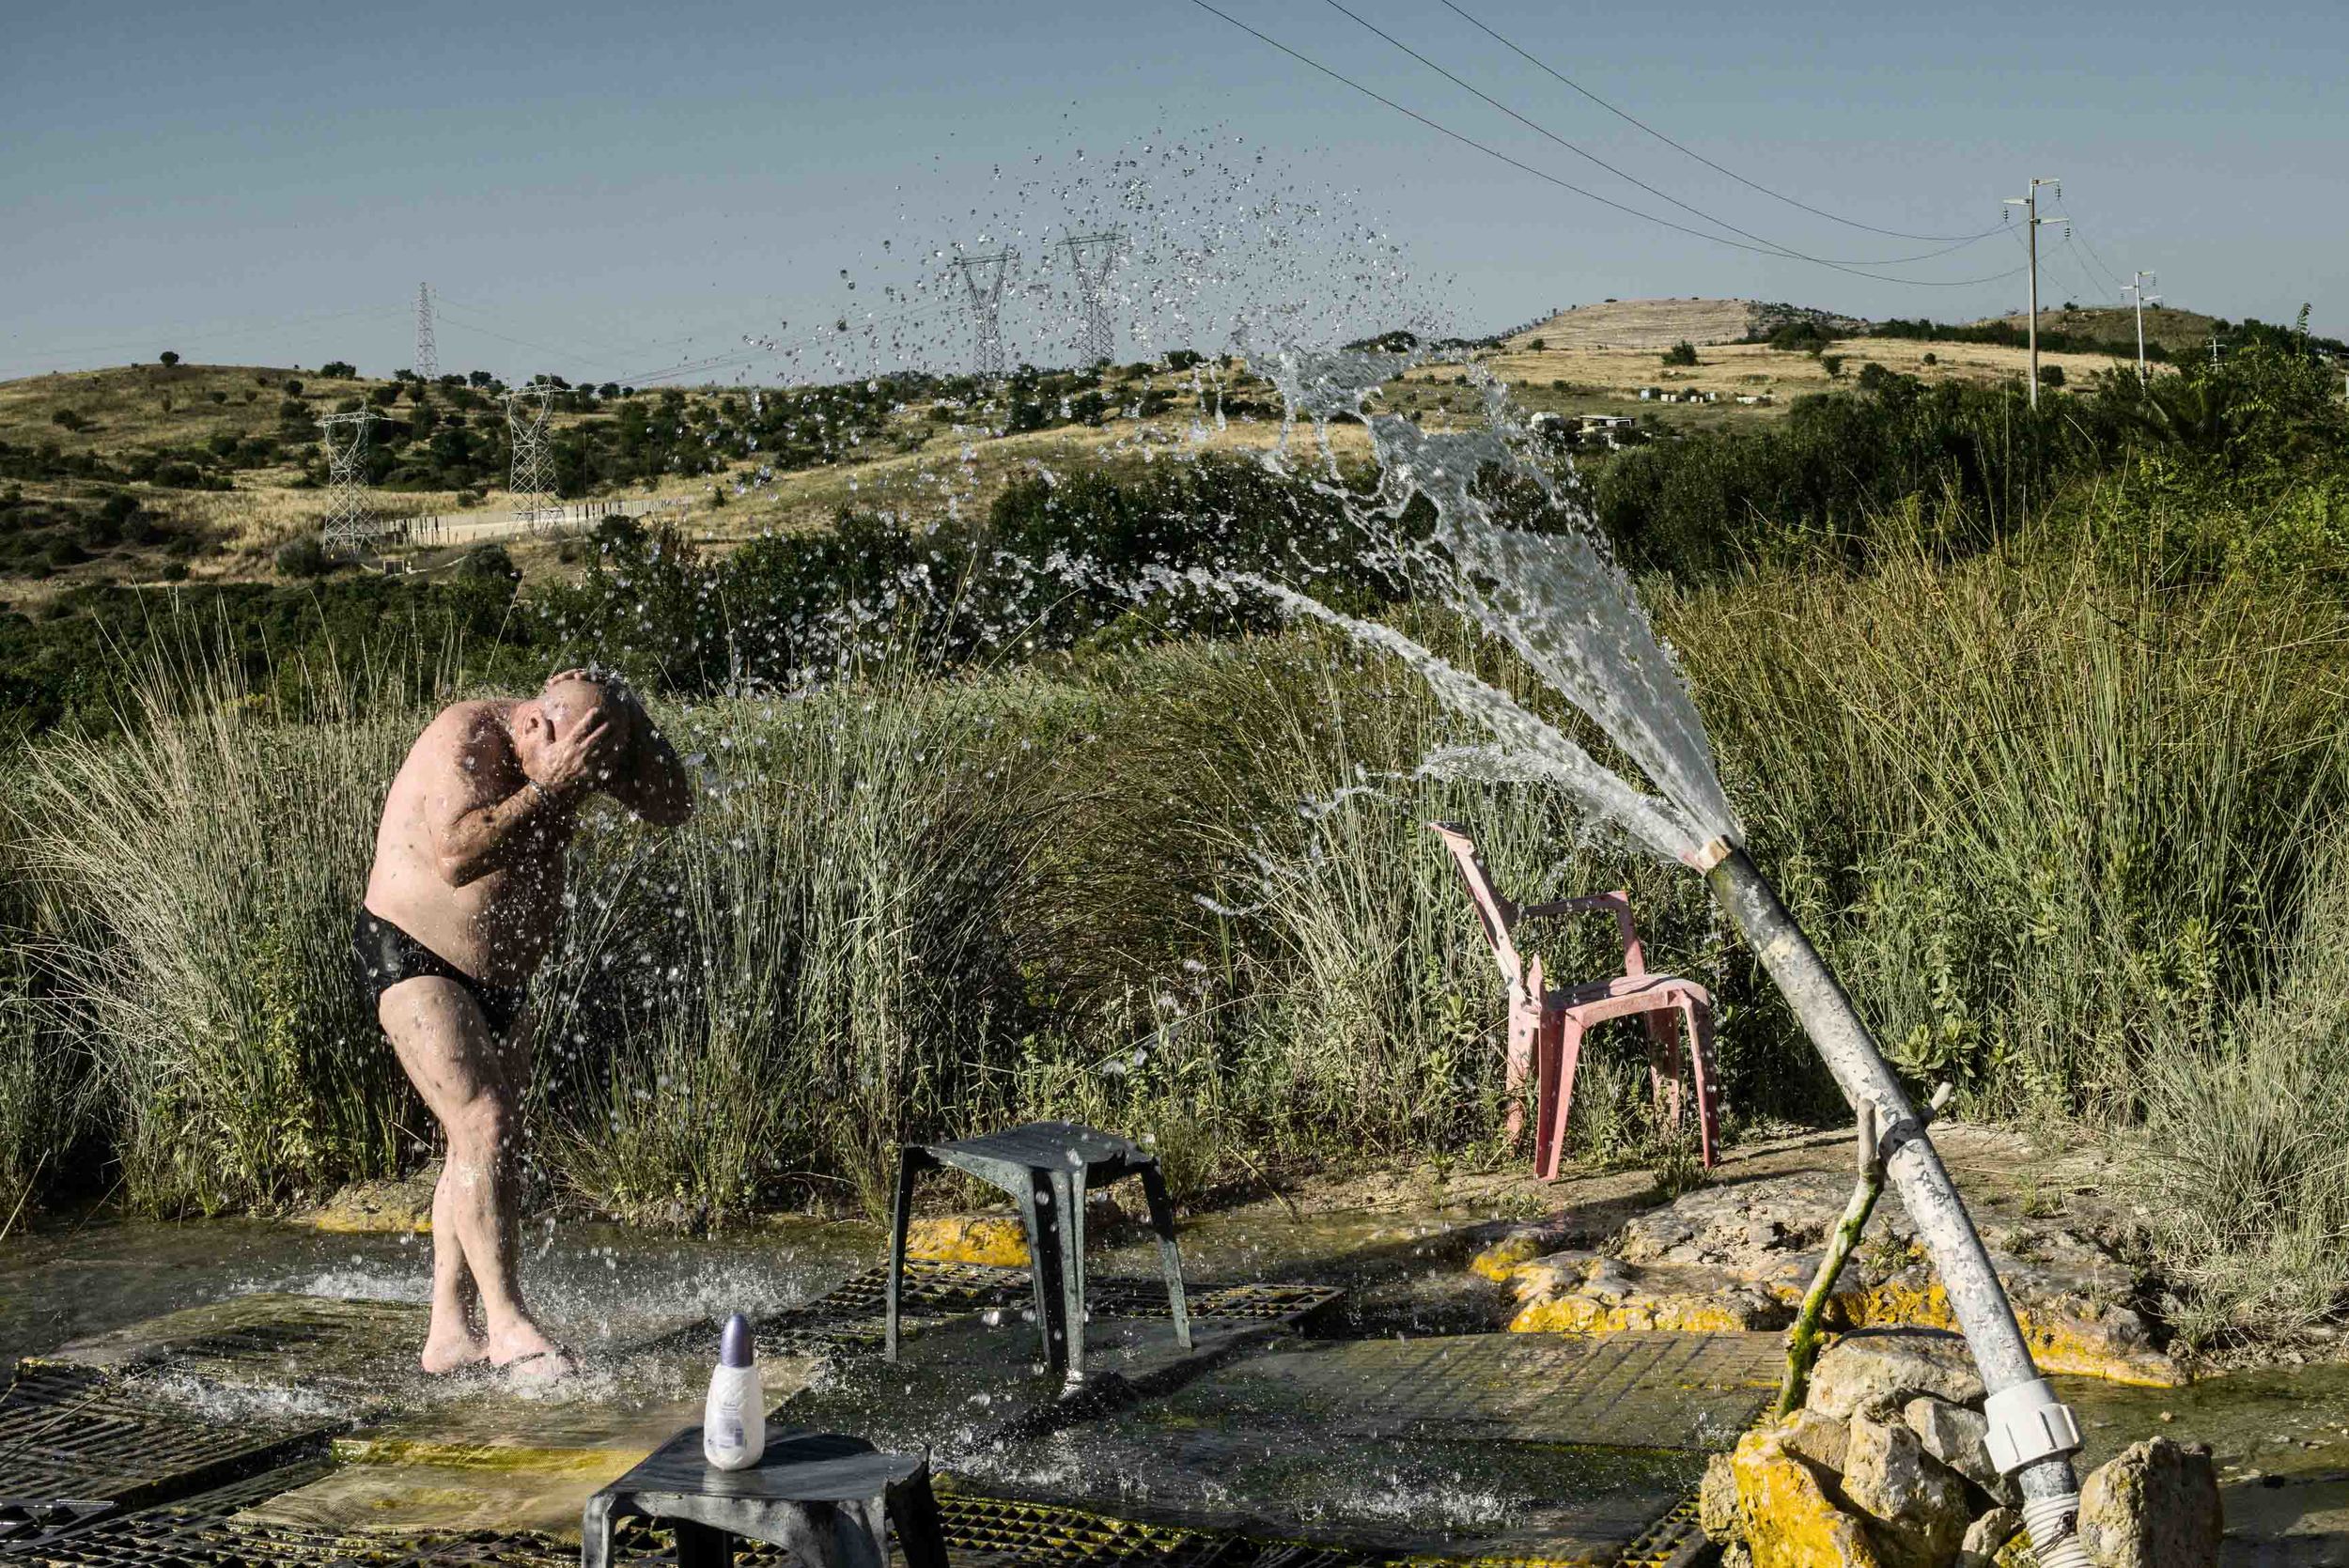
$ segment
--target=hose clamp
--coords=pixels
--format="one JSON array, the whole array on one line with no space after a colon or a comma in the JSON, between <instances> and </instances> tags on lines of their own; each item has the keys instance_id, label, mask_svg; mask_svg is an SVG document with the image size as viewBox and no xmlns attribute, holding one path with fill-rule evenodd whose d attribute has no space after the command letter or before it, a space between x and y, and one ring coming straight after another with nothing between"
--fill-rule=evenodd
<instances>
[{"instance_id":1,"label":"hose clamp","mask_svg":"<svg viewBox=\"0 0 2349 1568\"><path fill-rule=\"evenodd\" d=\"M2041 1377L1989 1394L1983 1410L1989 1427L1983 1443L1991 1461L2001 1476L2010 1475L2036 1462L2077 1451L2083 1445L2080 1431L2073 1413L2058 1399L2052 1387Z\"/></svg>"}]
</instances>

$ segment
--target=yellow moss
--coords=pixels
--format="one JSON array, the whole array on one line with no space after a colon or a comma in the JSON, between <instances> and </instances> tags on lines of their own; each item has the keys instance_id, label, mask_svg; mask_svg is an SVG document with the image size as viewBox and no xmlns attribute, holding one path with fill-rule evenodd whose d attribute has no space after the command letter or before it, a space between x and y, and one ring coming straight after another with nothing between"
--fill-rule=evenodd
<instances>
[{"instance_id":1,"label":"yellow moss","mask_svg":"<svg viewBox=\"0 0 2349 1568\"><path fill-rule=\"evenodd\" d=\"M926 1261L1024 1268L1030 1262L1023 1226L1016 1215L982 1214L913 1219L909 1229L907 1257Z\"/></svg>"},{"instance_id":2,"label":"yellow moss","mask_svg":"<svg viewBox=\"0 0 2349 1568\"><path fill-rule=\"evenodd\" d=\"M1750 1327L1743 1314L1709 1297L1666 1296L1611 1306L1585 1297L1569 1296L1526 1305L1510 1323L1512 1332L1567 1332L1600 1335L1629 1331L1710 1332L1741 1330Z\"/></svg>"},{"instance_id":3,"label":"yellow moss","mask_svg":"<svg viewBox=\"0 0 2349 1568\"><path fill-rule=\"evenodd\" d=\"M1542 1244L1539 1238L1530 1234L1516 1234L1508 1236L1479 1253L1469 1265L1472 1273L1500 1283L1510 1283L1521 1266L1540 1255Z\"/></svg>"},{"instance_id":4,"label":"yellow moss","mask_svg":"<svg viewBox=\"0 0 2349 1568\"><path fill-rule=\"evenodd\" d=\"M2065 1316L2016 1308L2015 1316L2042 1373L2086 1376L2139 1387L2177 1387L2187 1379L2164 1358L2151 1352L2117 1346L2104 1341ZM1907 1327L1957 1329L1945 1292L1937 1281L1923 1289L1895 1278L1866 1292L1836 1296L1838 1326L1852 1327Z\"/></svg>"},{"instance_id":5,"label":"yellow moss","mask_svg":"<svg viewBox=\"0 0 2349 1568\"><path fill-rule=\"evenodd\" d=\"M1738 1512L1754 1568L1879 1568L1879 1561L1868 1543L1859 1521L1840 1511L1825 1492L1812 1467L1783 1447L1776 1431L1766 1429L1743 1436L1730 1459L1738 1493Z\"/></svg>"},{"instance_id":6,"label":"yellow moss","mask_svg":"<svg viewBox=\"0 0 2349 1568\"><path fill-rule=\"evenodd\" d=\"M360 1436L336 1439L333 1447L336 1457L347 1462L408 1467L424 1467L517 1473L527 1472L552 1477L583 1477L599 1482L616 1479L643 1456L634 1451L602 1448L549 1448L493 1442L459 1442Z\"/></svg>"}]
</instances>

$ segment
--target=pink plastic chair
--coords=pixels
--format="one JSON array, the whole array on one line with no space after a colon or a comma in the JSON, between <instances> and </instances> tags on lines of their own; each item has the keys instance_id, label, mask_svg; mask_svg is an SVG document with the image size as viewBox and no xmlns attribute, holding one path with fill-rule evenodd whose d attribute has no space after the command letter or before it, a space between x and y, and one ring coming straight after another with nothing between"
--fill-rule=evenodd
<instances>
[{"instance_id":1,"label":"pink plastic chair","mask_svg":"<svg viewBox=\"0 0 2349 1568\"><path fill-rule=\"evenodd\" d=\"M1456 823L1427 824L1442 837L1468 886L1474 907L1508 988L1509 1003L1505 1084L1510 1093L1506 1136L1513 1145L1523 1133L1522 1088L1530 1065L1536 1076L1535 1174L1545 1180L1555 1178L1567 1139L1568 1114L1582 1037L1593 1025L1614 1018L1641 1016L1648 1035L1651 1091L1676 1126L1682 1118L1681 1027L1688 1032L1703 1165L1715 1165L1718 1132L1709 996L1703 988L1680 977L1648 973L1626 890L1519 908L1498 892L1472 839ZM1622 939L1624 972L1619 976L1559 989L1547 989L1540 957L1522 958L1513 940L1513 927L1522 919L1599 911L1614 913Z\"/></svg>"}]
</instances>

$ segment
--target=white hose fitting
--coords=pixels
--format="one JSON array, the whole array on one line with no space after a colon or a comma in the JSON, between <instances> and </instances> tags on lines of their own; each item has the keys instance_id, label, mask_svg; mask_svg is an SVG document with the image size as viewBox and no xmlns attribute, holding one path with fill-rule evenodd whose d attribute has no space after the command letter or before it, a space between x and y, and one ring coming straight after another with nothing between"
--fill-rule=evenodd
<instances>
[{"instance_id":1,"label":"white hose fitting","mask_svg":"<svg viewBox=\"0 0 2349 1568\"><path fill-rule=\"evenodd\" d=\"M2083 1441L2077 1421L2045 1378L2033 1378L1989 1394L1983 1410L1989 1427L1983 1443L1993 1465L2001 1475L2010 1475L2038 1461L2078 1451Z\"/></svg>"},{"instance_id":2,"label":"white hose fitting","mask_svg":"<svg viewBox=\"0 0 2349 1568\"><path fill-rule=\"evenodd\" d=\"M2039 1568L2093 1568L2077 1529L2079 1495L2075 1491L2053 1497L2025 1500L2020 1511L2032 1545L2032 1556Z\"/></svg>"}]
</instances>

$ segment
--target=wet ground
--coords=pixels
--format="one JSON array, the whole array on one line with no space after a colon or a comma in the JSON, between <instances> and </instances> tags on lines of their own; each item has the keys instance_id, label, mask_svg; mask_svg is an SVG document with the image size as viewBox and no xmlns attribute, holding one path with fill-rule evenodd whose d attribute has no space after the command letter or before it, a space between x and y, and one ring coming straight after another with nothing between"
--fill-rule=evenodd
<instances>
[{"instance_id":1,"label":"wet ground","mask_svg":"<svg viewBox=\"0 0 2349 1568\"><path fill-rule=\"evenodd\" d=\"M1095 1258L1097 1375L1074 1401L1039 1374L1020 1272L931 1265L922 1277L900 1364L878 1357L877 1228L794 1221L723 1241L667 1240L596 1225L535 1229L527 1248L533 1290L588 1372L568 1387L521 1396L493 1379L428 1380L413 1370L429 1241L408 1234L329 1234L285 1224L91 1222L19 1234L0 1260L0 1352L35 1358L0 1413L0 1496L98 1491L111 1513L61 1526L56 1561L158 1561L132 1548L168 1517L179 1560L320 1561L399 1541L404 1561L561 1560L582 1498L697 1414L715 1320L739 1309L757 1321L770 1400L781 1419L929 1451L951 1488L957 1560L1070 1568L1073 1541L1115 1542L1117 1563L1256 1565L1304 1543L1332 1561L1411 1554L1599 1565L1692 1561L1705 1552L1687 1507L1706 1452L1730 1444L1773 1389L1781 1353L1776 1334L1502 1334L1507 1293L1466 1269L1468 1258L1544 1198L1600 1232L1652 1200L1640 1175L1595 1177L1543 1193L1514 1178L1442 1182L1417 1174L1343 1184L1188 1219L1181 1233L1198 1331L1192 1347L1175 1344L1146 1237L1110 1227ZM2161 1390L2067 1381L2096 1461L2154 1432L2211 1442L2225 1473L2232 1563L2349 1564L2349 1364L2280 1368ZM108 1410L113 1446L71 1447L65 1412ZM447 1531L473 1531L472 1557L439 1543Z\"/></svg>"}]
</instances>

